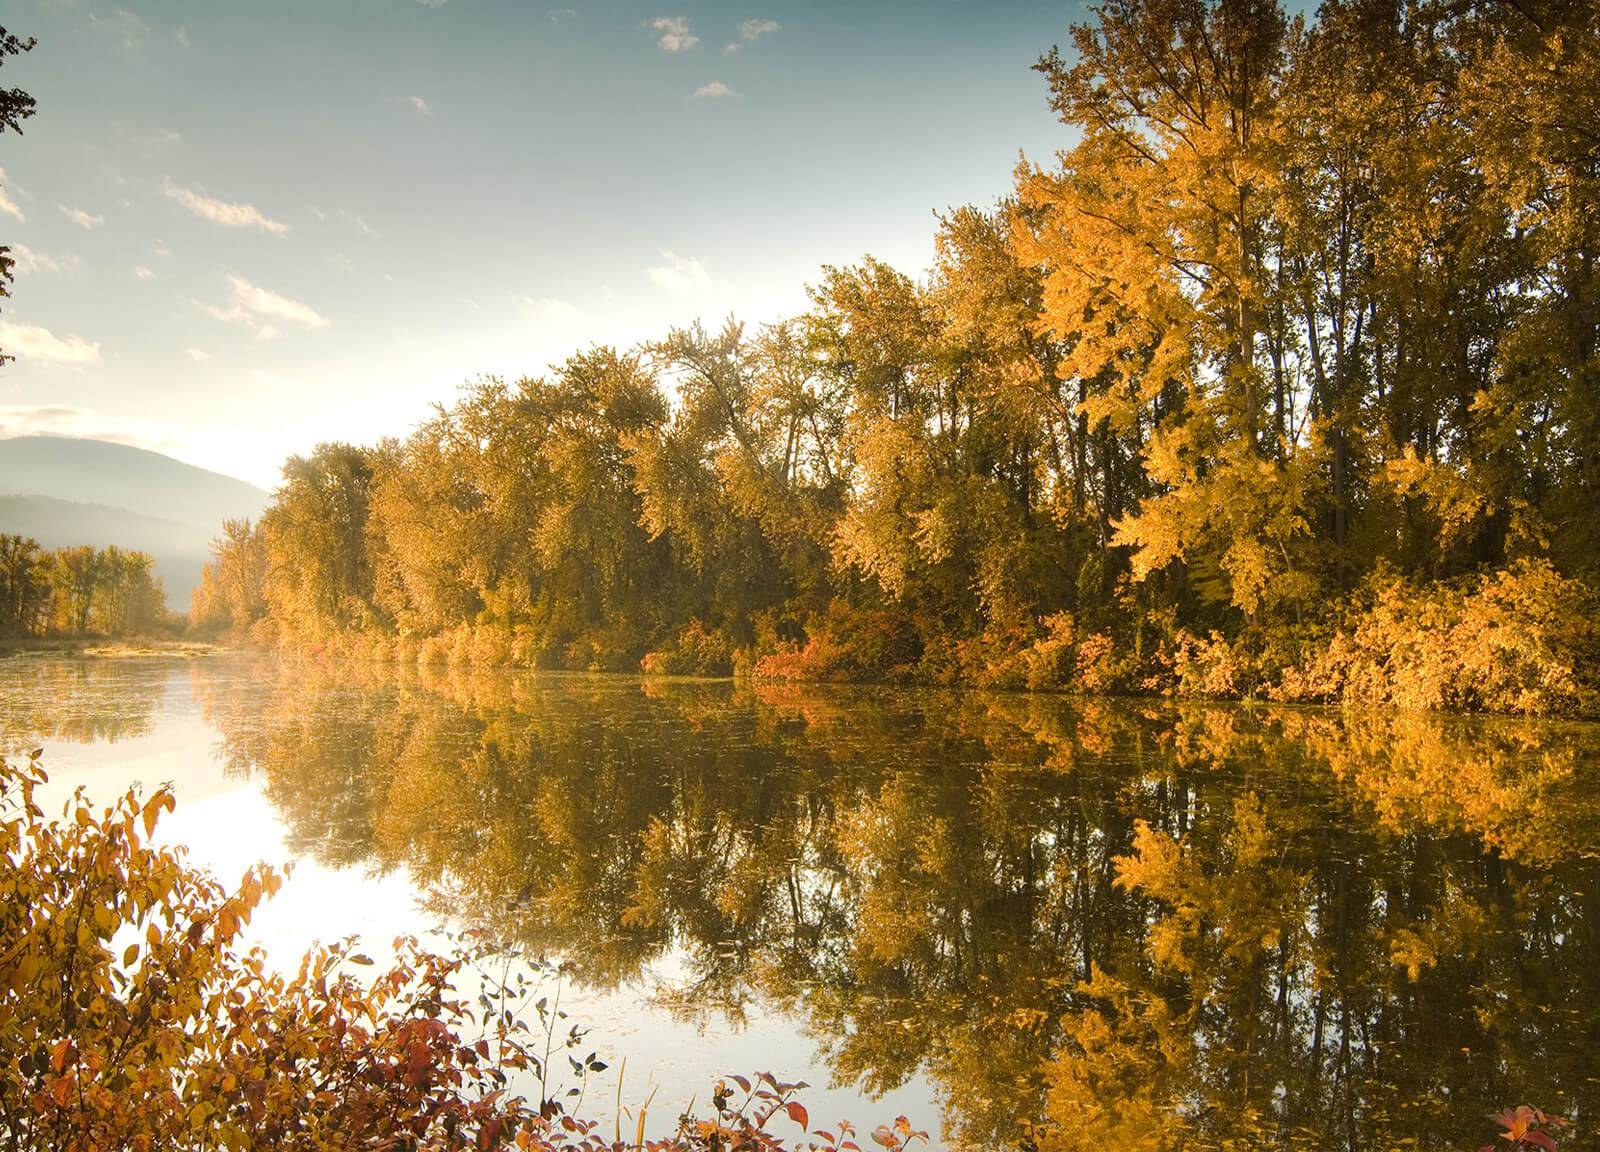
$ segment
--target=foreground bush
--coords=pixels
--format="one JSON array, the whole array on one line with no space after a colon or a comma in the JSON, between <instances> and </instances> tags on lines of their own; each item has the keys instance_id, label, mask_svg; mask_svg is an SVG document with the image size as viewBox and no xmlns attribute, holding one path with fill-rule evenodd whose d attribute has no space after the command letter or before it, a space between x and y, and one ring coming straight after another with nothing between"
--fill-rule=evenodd
<instances>
[{"instance_id":1,"label":"foreground bush","mask_svg":"<svg viewBox=\"0 0 1600 1152\"><path fill-rule=\"evenodd\" d=\"M410 940L397 941L394 965L370 980L352 974L373 963L348 943L311 950L293 976L272 971L259 949L244 950L240 936L255 910L282 882L276 872L254 868L231 893L172 850L150 844L159 816L175 803L166 789L144 798L131 789L112 807L96 810L79 791L59 821L47 820L34 795L45 779L35 757L17 766L0 759L0 1138L9 1149L569 1149L581 1152L628 1148L771 1152L784 1147L854 1150L849 1125L812 1133L797 1089L767 1076L717 1085L709 1118L683 1117L667 1139L645 1141L643 1115L624 1141L619 1115L608 1140L594 1123L565 1114L542 1060L565 1063L582 1033L558 1034L524 979L490 980L479 966L486 949L435 955ZM903 1120L872 1133L877 1144L896 1152L922 1137ZM788 1145L765 1129L770 1121L794 1126L802 1142ZM582 1076L605 1067L592 1057L574 1063Z\"/></svg>"}]
</instances>

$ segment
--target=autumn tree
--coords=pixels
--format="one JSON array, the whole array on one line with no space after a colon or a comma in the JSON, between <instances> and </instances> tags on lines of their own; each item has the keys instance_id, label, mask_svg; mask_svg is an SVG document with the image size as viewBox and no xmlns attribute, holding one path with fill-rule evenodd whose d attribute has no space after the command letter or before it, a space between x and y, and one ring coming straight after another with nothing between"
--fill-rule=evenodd
<instances>
[{"instance_id":1,"label":"autumn tree","mask_svg":"<svg viewBox=\"0 0 1600 1152\"><path fill-rule=\"evenodd\" d=\"M36 631L39 619L48 602L47 562L36 541L14 534L0 534L0 634L25 635Z\"/></svg>"},{"instance_id":2,"label":"autumn tree","mask_svg":"<svg viewBox=\"0 0 1600 1152\"><path fill-rule=\"evenodd\" d=\"M261 529L266 539L268 559L266 598L290 630L359 626L372 616L373 574L366 531L371 487L380 452L343 444L324 444L307 457L293 457L284 465L284 478L273 505L262 518Z\"/></svg>"},{"instance_id":3,"label":"autumn tree","mask_svg":"<svg viewBox=\"0 0 1600 1152\"><path fill-rule=\"evenodd\" d=\"M221 535L211 543L211 561L202 568L201 578L192 595L190 626L212 630L228 630L244 635L265 614L268 559L264 535L258 526L244 519L224 521Z\"/></svg>"}]
</instances>

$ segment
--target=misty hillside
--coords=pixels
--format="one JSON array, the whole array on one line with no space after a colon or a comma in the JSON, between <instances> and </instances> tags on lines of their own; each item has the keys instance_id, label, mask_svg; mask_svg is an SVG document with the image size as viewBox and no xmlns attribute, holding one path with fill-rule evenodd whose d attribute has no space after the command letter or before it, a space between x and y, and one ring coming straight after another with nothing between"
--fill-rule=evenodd
<instances>
[{"instance_id":1,"label":"misty hillside","mask_svg":"<svg viewBox=\"0 0 1600 1152\"><path fill-rule=\"evenodd\" d=\"M237 479L189 465L155 452L102 441L60 437L32 436L0 440L0 532L28 535L47 548L84 544L138 549L152 554L173 610L187 610L190 595L223 519L259 516L270 498L264 490Z\"/></svg>"},{"instance_id":2,"label":"misty hillside","mask_svg":"<svg viewBox=\"0 0 1600 1152\"><path fill-rule=\"evenodd\" d=\"M201 567L209 558L209 540L193 525L143 516L123 508L30 496L0 495L0 531L34 538L43 548L52 549L87 543L100 547L113 546L150 553L163 582L170 608L186 611L191 591L198 582Z\"/></svg>"}]
</instances>

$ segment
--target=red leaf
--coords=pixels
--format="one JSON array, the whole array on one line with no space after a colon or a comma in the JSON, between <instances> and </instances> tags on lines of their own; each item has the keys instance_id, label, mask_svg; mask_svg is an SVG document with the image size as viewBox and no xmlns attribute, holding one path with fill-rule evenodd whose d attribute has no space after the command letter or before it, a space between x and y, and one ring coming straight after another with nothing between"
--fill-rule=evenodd
<instances>
[{"instance_id":1,"label":"red leaf","mask_svg":"<svg viewBox=\"0 0 1600 1152\"><path fill-rule=\"evenodd\" d=\"M804 1106L796 1101L791 1101L785 1104L785 1109L790 1119L800 1125L802 1129L808 1128L809 1124L808 1112Z\"/></svg>"},{"instance_id":2,"label":"red leaf","mask_svg":"<svg viewBox=\"0 0 1600 1152\"><path fill-rule=\"evenodd\" d=\"M1528 1132L1524 1137L1525 1142L1545 1149L1549 1152L1556 1152L1556 1144L1549 1134L1541 1130L1536 1129Z\"/></svg>"}]
</instances>

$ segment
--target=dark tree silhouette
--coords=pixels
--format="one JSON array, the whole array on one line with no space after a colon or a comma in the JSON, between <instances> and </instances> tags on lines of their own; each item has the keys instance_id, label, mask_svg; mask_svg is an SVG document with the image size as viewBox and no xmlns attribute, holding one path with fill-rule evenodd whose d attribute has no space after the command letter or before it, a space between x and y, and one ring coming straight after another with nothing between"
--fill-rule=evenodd
<instances>
[{"instance_id":1,"label":"dark tree silhouette","mask_svg":"<svg viewBox=\"0 0 1600 1152\"><path fill-rule=\"evenodd\" d=\"M36 101L31 95L19 88L0 88L0 135L9 130L21 135L21 123L36 113ZM4 64L6 57L18 55L30 51L37 42L31 38L23 40L0 26L0 67ZM8 246L0 245L0 298L8 298L14 263ZM13 359L0 350L0 366Z\"/></svg>"}]
</instances>

